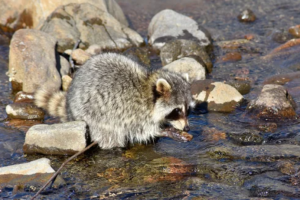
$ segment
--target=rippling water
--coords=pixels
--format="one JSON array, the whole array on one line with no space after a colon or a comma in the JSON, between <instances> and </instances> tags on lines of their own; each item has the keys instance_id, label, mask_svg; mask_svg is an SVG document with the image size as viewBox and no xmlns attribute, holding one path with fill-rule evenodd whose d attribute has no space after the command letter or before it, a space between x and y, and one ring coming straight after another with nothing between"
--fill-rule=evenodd
<instances>
[{"instance_id":1,"label":"rippling water","mask_svg":"<svg viewBox=\"0 0 300 200\"><path fill-rule=\"evenodd\" d=\"M192 114L190 118L191 124L191 133L195 138L189 143L179 143L170 139L162 138L152 144L142 145L136 145L120 150L106 150L94 149L70 164L63 171L61 175L68 184L60 189L49 190L44 196L48 199L86 199L95 198L126 199L192 199L197 196L206 199L245 199L250 197L291 198L300 198L299 183L299 177L292 176L300 167L299 157L289 152L282 152L271 149L278 144L285 144L298 146L300 142L300 126L298 122L285 122L278 124L278 129L274 133L257 131L256 123L244 117L245 106L241 105L237 110L229 114L219 113ZM256 97L262 86L263 81L271 75L290 73L300 70L300 60L298 54L291 54L274 59L274 61L264 60L263 57L276 47L292 38L288 33L289 27L300 24L300 1L290 0L254 0L250 1L232 0L138 0L117 1L130 21L131 28L139 32L143 37L147 38L147 28L152 17L158 12L163 9L169 8L189 16L208 29L212 36L214 43L214 68L209 78L221 81L232 79L236 75L248 70L248 74L242 74L251 80L252 86L251 92L244 96L248 101ZM12 101L11 87L6 76L8 57L8 46L0 46L0 117L1 121L0 134L0 166L4 166L33 160L44 156L23 156L22 149L25 132L9 127L6 121L5 106ZM241 39L250 34L255 36L250 45L236 50L242 54L242 60L237 62L217 62L225 52L217 46L217 42L228 40ZM263 140L259 143L251 146L234 142L227 134L236 132L241 133L254 133ZM253 23L248 24L240 23L237 19L238 13L248 7L255 13L257 20ZM14 197L9 188L0 194L0 197L17 198L26 198L35 191L20 192ZM51 159L53 168L57 169L65 157L46 156ZM293 96L299 108L300 102L300 92L295 91ZM298 80L286 85L291 88L300 85ZM283 170L287 168L296 170L289 174ZM152 62L159 65L157 57L153 57ZM215 127L219 132L207 133ZM260 150L256 147L265 147Z\"/></svg>"}]
</instances>

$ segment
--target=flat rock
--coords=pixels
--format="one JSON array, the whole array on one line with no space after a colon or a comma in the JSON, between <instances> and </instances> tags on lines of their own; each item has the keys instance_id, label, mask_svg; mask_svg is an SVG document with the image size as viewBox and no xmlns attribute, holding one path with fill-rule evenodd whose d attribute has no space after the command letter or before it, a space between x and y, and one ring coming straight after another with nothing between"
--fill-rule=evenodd
<instances>
[{"instance_id":1,"label":"flat rock","mask_svg":"<svg viewBox=\"0 0 300 200\"><path fill-rule=\"evenodd\" d=\"M46 32L55 37L58 41L57 50L62 53L68 49L73 49L74 45L80 38L81 42L79 46L82 49L86 49L93 44L99 45L103 49L116 49L121 50L133 46L139 46L144 42L142 37L137 33L126 26L122 24L109 13L108 12L89 3L80 3L82 4L71 3L57 8L47 19L40 30Z\"/></svg>"},{"instance_id":2,"label":"flat rock","mask_svg":"<svg viewBox=\"0 0 300 200\"><path fill-rule=\"evenodd\" d=\"M0 21L0 26L4 28L5 31L9 31L13 32L19 29L26 28L32 28L39 29L40 27L46 19L57 7L71 3L89 3L96 7L108 12L115 17L118 21L128 27L128 22L122 10L118 4L113 0L66 0L62 1L58 0L53 0L49 1L45 0L38 1L34 0L20 0L16 1L6 0L2 0L0 10L2 14Z\"/></svg>"},{"instance_id":3,"label":"flat rock","mask_svg":"<svg viewBox=\"0 0 300 200\"><path fill-rule=\"evenodd\" d=\"M81 65L82 65L92 56L85 51L81 49L77 49L73 51L72 50L71 56L74 61L75 59L76 64Z\"/></svg>"},{"instance_id":4,"label":"flat rock","mask_svg":"<svg viewBox=\"0 0 300 200\"><path fill-rule=\"evenodd\" d=\"M24 102L33 102L34 100L34 95L31 93L26 93L22 91L19 91L15 96L14 101L15 103Z\"/></svg>"},{"instance_id":5,"label":"flat rock","mask_svg":"<svg viewBox=\"0 0 300 200\"><path fill-rule=\"evenodd\" d=\"M40 108L39 108L32 103L24 102L20 102L22 103L16 103L10 104L6 106L6 112L8 116L8 118L12 119L37 120L43 120L44 118L44 111Z\"/></svg>"},{"instance_id":6,"label":"flat rock","mask_svg":"<svg viewBox=\"0 0 300 200\"><path fill-rule=\"evenodd\" d=\"M211 39L209 35L206 30L198 25L196 21L186 16L169 9L165 9L156 14L152 19L149 25L148 29L149 43L156 49L160 49L164 46L166 42L176 39L184 39L196 41L199 45L205 47L211 45Z\"/></svg>"},{"instance_id":7,"label":"flat rock","mask_svg":"<svg viewBox=\"0 0 300 200\"><path fill-rule=\"evenodd\" d=\"M13 165L0 168L0 187L3 187L7 185L13 185L11 186L17 185L23 187L29 187L36 186L34 187L42 186L55 172L51 166L50 165L50 160L46 158L42 158L37 160L36 160L26 163ZM60 176L58 176L54 183L54 188L58 188L60 186L65 184L65 183Z\"/></svg>"},{"instance_id":8,"label":"flat rock","mask_svg":"<svg viewBox=\"0 0 300 200\"><path fill-rule=\"evenodd\" d=\"M270 121L275 121L283 119L294 119L297 117L295 112L296 104L292 98L284 87L280 85L270 84L266 84L263 88L259 96L255 99L250 102L247 107L247 113L256 118L262 119Z\"/></svg>"},{"instance_id":9,"label":"flat rock","mask_svg":"<svg viewBox=\"0 0 300 200\"><path fill-rule=\"evenodd\" d=\"M25 143L23 147L24 153L30 154L37 153L56 155L71 155L76 153L86 147L86 123L82 121L76 121L72 122L62 123L58 124L46 125L45 124L32 126L26 134Z\"/></svg>"},{"instance_id":10,"label":"flat rock","mask_svg":"<svg viewBox=\"0 0 300 200\"><path fill-rule=\"evenodd\" d=\"M161 48L160 52L160 56L162 63L163 66L168 64L174 61L184 57L192 57L196 59L199 63L203 64L208 72L212 72L212 63L204 47L199 45L199 43L195 41L188 40L182 39L178 39L180 40L175 40L168 42Z\"/></svg>"},{"instance_id":11,"label":"flat rock","mask_svg":"<svg viewBox=\"0 0 300 200\"><path fill-rule=\"evenodd\" d=\"M234 110L238 103L239 102L243 99L243 96L233 87L227 84L221 82L201 81L196 81L192 83L191 89L193 97L197 102L199 104L207 103L207 108L209 111L226 112L230 112Z\"/></svg>"},{"instance_id":12,"label":"flat rock","mask_svg":"<svg viewBox=\"0 0 300 200\"><path fill-rule=\"evenodd\" d=\"M10 44L9 61L9 70L8 74L12 83L13 90L17 91L21 90L28 93L34 93L37 88L42 84L47 84L51 83L60 88L61 83L61 79L56 67L55 46L57 42L55 38L41 31L25 29L21 29L14 34Z\"/></svg>"},{"instance_id":13,"label":"flat rock","mask_svg":"<svg viewBox=\"0 0 300 200\"><path fill-rule=\"evenodd\" d=\"M198 62L195 59L187 57L184 57L169 64L163 67L163 68L183 75L184 74L188 74L189 80L191 82L199 80L205 80L206 76L206 71L204 66L203 66Z\"/></svg>"}]
</instances>

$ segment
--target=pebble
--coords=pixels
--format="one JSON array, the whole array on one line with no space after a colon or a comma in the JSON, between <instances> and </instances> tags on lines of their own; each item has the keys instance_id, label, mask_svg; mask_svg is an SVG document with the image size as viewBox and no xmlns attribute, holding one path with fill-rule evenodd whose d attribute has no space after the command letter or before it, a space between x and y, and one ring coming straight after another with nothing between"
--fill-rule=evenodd
<instances>
[{"instance_id":1,"label":"pebble","mask_svg":"<svg viewBox=\"0 0 300 200\"><path fill-rule=\"evenodd\" d=\"M35 120L43 120L44 118L44 111L33 104L33 103L22 102L20 103L16 103L10 104L6 106L6 112L8 116L8 118L13 119Z\"/></svg>"},{"instance_id":2,"label":"pebble","mask_svg":"<svg viewBox=\"0 0 300 200\"><path fill-rule=\"evenodd\" d=\"M252 10L248 9L246 9L242 11L238 16L239 21L244 22L254 22L256 19L256 17Z\"/></svg>"}]
</instances>

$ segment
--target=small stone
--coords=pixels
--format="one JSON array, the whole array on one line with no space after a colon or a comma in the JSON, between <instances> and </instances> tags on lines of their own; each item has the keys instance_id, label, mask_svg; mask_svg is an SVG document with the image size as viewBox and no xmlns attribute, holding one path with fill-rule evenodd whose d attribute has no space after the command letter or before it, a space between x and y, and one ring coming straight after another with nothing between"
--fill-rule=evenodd
<instances>
[{"instance_id":1,"label":"small stone","mask_svg":"<svg viewBox=\"0 0 300 200\"><path fill-rule=\"evenodd\" d=\"M21 102L23 103L16 103L10 104L6 106L6 112L9 118L14 119L34 120L43 120L44 118L44 111L40 108L31 103Z\"/></svg>"},{"instance_id":2,"label":"small stone","mask_svg":"<svg viewBox=\"0 0 300 200\"><path fill-rule=\"evenodd\" d=\"M168 64L162 68L171 71L178 73L182 75L184 74L188 74L189 81L192 82L198 80L205 80L206 76L206 72L204 67L194 59L193 58L185 57Z\"/></svg>"},{"instance_id":3,"label":"small stone","mask_svg":"<svg viewBox=\"0 0 300 200\"><path fill-rule=\"evenodd\" d=\"M63 52L66 54L70 56L72 54L73 50L71 49L67 49Z\"/></svg>"},{"instance_id":4,"label":"small stone","mask_svg":"<svg viewBox=\"0 0 300 200\"><path fill-rule=\"evenodd\" d=\"M267 84L263 88L260 94L257 99L253 100L248 104L247 109L247 113L256 118L270 121L274 121L286 119L296 119L297 116L295 110L296 104L285 88L281 85Z\"/></svg>"},{"instance_id":5,"label":"small stone","mask_svg":"<svg viewBox=\"0 0 300 200\"><path fill-rule=\"evenodd\" d=\"M102 53L101 47L99 45L95 44L91 45L88 47L89 48L85 50L86 54L87 52L88 54L93 56L98 54Z\"/></svg>"},{"instance_id":6,"label":"small stone","mask_svg":"<svg viewBox=\"0 0 300 200\"><path fill-rule=\"evenodd\" d=\"M236 89L237 89L237 91L243 95L248 94L250 92L251 86L250 81L244 80L231 80L227 82L225 82L229 85L230 85Z\"/></svg>"},{"instance_id":7,"label":"small stone","mask_svg":"<svg viewBox=\"0 0 300 200\"><path fill-rule=\"evenodd\" d=\"M295 164L290 161L279 161L277 165L277 166L282 173L285 174L290 175L294 175L296 173Z\"/></svg>"},{"instance_id":8,"label":"small stone","mask_svg":"<svg viewBox=\"0 0 300 200\"><path fill-rule=\"evenodd\" d=\"M238 52L230 52L232 53L228 53L221 57L217 62L234 62L242 60L242 55Z\"/></svg>"},{"instance_id":9,"label":"small stone","mask_svg":"<svg viewBox=\"0 0 300 200\"><path fill-rule=\"evenodd\" d=\"M76 64L82 65L92 56L83 50L81 49L77 49L75 50L71 53L71 55L72 59L75 60Z\"/></svg>"},{"instance_id":10,"label":"small stone","mask_svg":"<svg viewBox=\"0 0 300 200\"><path fill-rule=\"evenodd\" d=\"M86 146L86 123L82 121L75 121L71 122L57 124L47 125L46 124L40 125L36 125L31 127L26 134L25 143L23 147L24 153L30 154L37 153L56 155L72 155L85 148Z\"/></svg>"},{"instance_id":11,"label":"small stone","mask_svg":"<svg viewBox=\"0 0 300 200\"><path fill-rule=\"evenodd\" d=\"M289 33L296 38L300 38L300 25L295 25L297 26L293 26L289 28Z\"/></svg>"},{"instance_id":12,"label":"small stone","mask_svg":"<svg viewBox=\"0 0 300 200\"><path fill-rule=\"evenodd\" d=\"M207 102L207 108L209 111L224 112L229 112L233 111L238 104L243 98L243 96L233 87L227 84L220 82L215 82L211 83L211 82L196 81L192 83L191 88L192 93L193 97L197 102L199 104L201 104Z\"/></svg>"},{"instance_id":13,"label":"small stone","mask_svg":"<svg viewBox=\"0 0 300 200\"><path fill-rule=\"evenodd\" d=\"M72 81L72 78L70 76L66 75L65 74L62 78L62 87L63 91L67 91Z\"/></svg>"},{"instance_id":14,"label":"small stone","mask_svg":"<svg viewBox=\"0 0 300 200\"><path fill-rule=\"evenodd\" d=\"M244 22L254 22L256 19L256 17L252 10L248 9L244 10L238 15L238 17L239 21Z\"/></svg>"},{"instance_id":15,"label":"small stone","mask_svg":"<svg viewBox=\"0 0 300 200\"><path fill-rule=\"evenodd\" d=\"M20 91L15 95L14 102L16 103L25 102L29 103L33 103L34 99L34 97L33 93L28 93Z\"/></svg>"},{"instance_id":16,"label":"small stone","mask_svg":"<svg viewBox=\"0 0 300 200\"><path fill-rule=\"evenodd\" d=\"M254 131L247 131L245 132L236 132L232 133L232 132L227 134L229 138L239 145L257 145L262 144L264 140L262 135L258 132Z\"/></svg>"},{"instance_id":17,"label":"small stone","mask_svg":"<svg viewBox=\"0 0 300 200\"><path fill-rule=\"evenodd\" d=\"M71 73L71 69L70 64L66 58L62 56L58 56L60 57L60 62L58 64L58 68L60 72L60 74L61 76L68 75Z\"/></svg>"}]
</instances>

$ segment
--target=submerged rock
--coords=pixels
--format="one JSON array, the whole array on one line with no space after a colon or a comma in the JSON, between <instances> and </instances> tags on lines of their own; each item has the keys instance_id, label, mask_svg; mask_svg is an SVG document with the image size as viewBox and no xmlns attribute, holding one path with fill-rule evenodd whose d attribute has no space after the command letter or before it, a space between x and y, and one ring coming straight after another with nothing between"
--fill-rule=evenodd
<instances>
[{"instance_id":1,"label":"submerged rock","mask_svg":"<svg viewBox=\"0 0 300 200\"><path fill-rule=\"evenodd\" d=\"M231 80L227 82L225 82L229 85L230 85L236 89L237 89L237 91L243 95L248 94L250 92L251 88L251 86L250 81L246 80Z\"/></svg>"},{"instance_id":2,"label":"submerged rock","mask_svg":"<svg viewBox=\"0 0 300 200\"><path fill-rule=\"evenodd\" d=\"M196 41L200 46L208 47L207 46L211 45L211 40L210 36L206 30L198 25L196 21L186 16L169 9L161 11L154 16L151 21L148 28L149 43L156 49L160 49L164 46L166 42L176 39L184 39Z\"/></svg>"},{"instance_id":3,"label":"submerged rock","mask_svg":"<svg viewBox=\"0 0 300 200\"><path fill-rule=\"evenodd\" d=\"M233 111L238 104L243 98L243 96L233 87L227 84L220 82L199 81L195 81L194 83L193 81L191 88L192 94L195 100L196 100L198 104L207 103L207 108L209 111L224 112L229 112Z\"/></svg>"},{"instance_id":4,"label":"submerged rock","mask_svg":"<svg viewBox=\"0 0 300 200\"><path fill-rule=\"evenodd\" d=\"M41 28L41 30L54 36L58 41L58 51L62 53L68 49L73 49L74 44L80 39L82 41L79 45L81 49L87 49L90 45L95 44L99 45L103 49L116 49L121 50L133 46L140 46L143 42L143 38L137 33L121 23L106 11L88 3L77 4L73 3L58 7L47 19Z\"/></svg>"},{"instance_id":5,"label":"submerged rock","mask_svg":"<svg viewBox=\"0 0 300 200\"><path fill-rule=\"evenodd\" d=\"M37 153L56 155L71 155L76 153L86 147L86 123L81 121L70 122L50 125L36 125L31 127L26 134L25 143L23 147L24 153L30 154Z\"/></svg>"},{"instance_id":6,"label":"submerged rock","mask_svg":"<svg viewBox=\"0 0 300 200\"><path fill-rule=\"evenodd\" d=\"M196 59L201 64L203 64L207 71L210 72L212 71L212 63L204 47L200 45L199 44L198 42L184 39L179 39L172 41L168 42L161 48L160 52L160 56L162 63L163 66L175 61L181 58L186 57L192 57Z\"/></svg>"},{"instance_id":7,"label":"submerged rock","mask_svg":"<svg viewBox=\"0 0 300 200\"><path fill-rule=\"evenodd\" d=\"M298 25L290 27L288 31L289 31L290 34L296 38L300 38L300 25Z\"/></svg>"},{"instance_id":8,"label":"submerged rock","mask_svg":"<svg viewBox=\"0 0 300 200\"><path fill-rule=\"evenodd\" d=\"M198 62L195 59L187 57L184 57L169 64L163 67L163 69L167 69L167 70L175 72L181 74L188 74L189 80L191 82L199 80L205 80L206 78L206 71L204 67Z\"/></svg>"},{"instance_id":9,"label":"submerged rock","mask_svg":"<svg viewBox=\"0 0 300 200\"><path fill-rule=\"evenodd\" d=\"M255 145L262 144L264 140L262 135L260 133L253 131L248 131L244 132L233 132L227 133L228 137L236 143L240 145Z\"/></svg>"},{"instance_id":10,"label":"submerged rock","mask_svg":"<svg viewBox=\"0 0 300 200\"><path fill-rule=\"evenodd\" d=\"M0 187L3 187L7 185L16 185L20 186L24 189L26 187L32 188L30 189L34 191L35 191L36 187L42 186L47 180L49 180L55 171L53 169L50 165L50 160L46 158L40 158L40 159L25 163L13 165L0 168ZM65 183L60 176L58 176L55 181L53 186L56 188L65 184Z\"/></svg>"},{"instance_id":11,"label":"submerged rock","mask_svg":"<svg viewBox=\"0 0 300 200\"><path fill-rule=\"evenodd\" d=\"M129 58L135 61L141 65L148 67L150 67L151 62L149 56L150 53L149 53L147 48L131 47L122 54Z\"/></svg>"},{"instance_id":12,"label":"submerged rock","mask_svg":"<svg viewBox=\"0 0 300 200\"><path fill-rule=\"evenodd\" d=\"M6 106L6 112L8 116L8 118L12 119L37 120L43 120L44 118L44 111L33 104L33 103L22 102L20 103L16 103L10 104Z\"/></svg>"},{"instance_id":13,"label":"submerged rock","mask_svg":"<svg viewBox=\"0 0 300 200\"><path fill-rule=\"evenodd\" d=\"M260 95L256 98L258 99L253 100L248 104L247 109L247 113L254 117L255 118L257 118L270 121L288 119L296 119L297 116L295 111L296 105L293 99L284 87L280 85L267 84L263 88Z\"/></svg>"},{"instance_id":14,"label":"submerged rock","mask_svg":"<svg viewBox=\"0 0 300 200\"><path fill-rule=\"evenodd\" d=\"M51 36L46 33L36 30L23 29L18 31L14 34L10 44L9 61L9 70L8 74L12 83L13 90L17 91L21 90L28 93L34 93L37 88L42 84L52 84L60 88L61 83L61 79L56 67L55 48L56 42L55 38Z\"/></svg>"}]
</instances>

